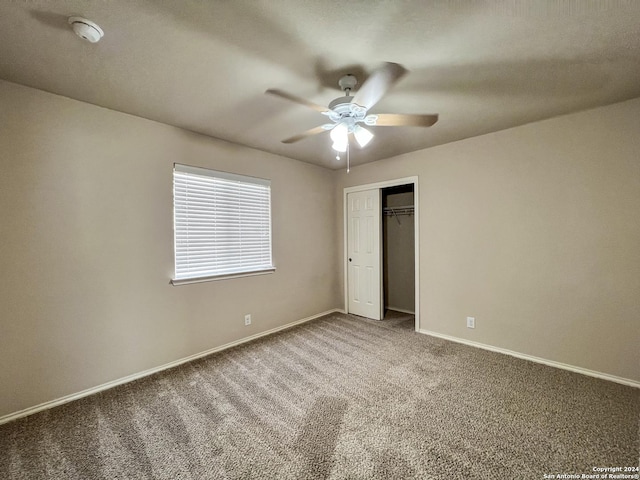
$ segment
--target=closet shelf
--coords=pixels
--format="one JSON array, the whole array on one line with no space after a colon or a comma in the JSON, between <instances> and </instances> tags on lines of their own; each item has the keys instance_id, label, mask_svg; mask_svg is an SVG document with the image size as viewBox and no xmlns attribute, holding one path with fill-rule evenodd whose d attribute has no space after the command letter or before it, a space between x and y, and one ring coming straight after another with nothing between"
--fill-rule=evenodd
<instances>
[{"instance_id":1,"label":"closet shelf","mask_svg":"<svg viewBox=\"0 0 640 480\"><path fill-rule=\"evenodd\" d=\"M406 205L408 206L387 207L383 208L383 214L388 216L397 215L414 215L414 205Z\"/></svg>"}]
</instances>

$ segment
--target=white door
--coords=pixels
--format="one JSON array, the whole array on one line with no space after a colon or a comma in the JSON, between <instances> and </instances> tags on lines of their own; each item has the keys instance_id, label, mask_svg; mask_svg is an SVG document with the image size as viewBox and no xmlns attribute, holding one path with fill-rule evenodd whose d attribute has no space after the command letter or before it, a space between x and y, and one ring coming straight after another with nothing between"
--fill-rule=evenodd
<instances>
[{"instance_id":1,"label":"white door","mask_svg":"<svg viewBox=\"0 0 640 480\"><path fill-rule=\"evenodd\" d=\"M347 194L347 237L348 245L347 249L348 259L348 312L369 318L378 320L382 319L381 239L381 189L375 189Z\"/></svg>"}]
</instances>

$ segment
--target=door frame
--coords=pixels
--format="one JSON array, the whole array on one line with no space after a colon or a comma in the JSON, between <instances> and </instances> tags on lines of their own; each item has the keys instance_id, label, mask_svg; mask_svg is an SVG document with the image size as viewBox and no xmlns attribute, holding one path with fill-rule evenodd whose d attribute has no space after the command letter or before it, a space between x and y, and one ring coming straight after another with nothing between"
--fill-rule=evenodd
<instances>
[{"instance_id":1,"label":"door frame","mask_svg":"<svg viewBox=\"0 0 640 480\"><path fill-rule=\"evenodd\" d=\"M409 184L413 184L414 190L414 259L415 291L414 296L415 308L415 331L420 331L419 285L420 273L419 250L420 245L419 238L419 199L418 176L411 176L397 179L343 188L343 227L344 231L343 246L343 271L344 293L344 301L345 311L348 311L349 300L348 281L348 218L348 209L347 194L364 190L379 189ZM382 270L383 264L382 259L383 249L381 244L380 253L381 257L380 261ZM380 284L381 294L383 287L382 274L381 270L380 280ZM382 216L382 203L381 201L379 214ZM384 297L381 295L381 302L384 302Z\"/></svg>"}]
</instances>

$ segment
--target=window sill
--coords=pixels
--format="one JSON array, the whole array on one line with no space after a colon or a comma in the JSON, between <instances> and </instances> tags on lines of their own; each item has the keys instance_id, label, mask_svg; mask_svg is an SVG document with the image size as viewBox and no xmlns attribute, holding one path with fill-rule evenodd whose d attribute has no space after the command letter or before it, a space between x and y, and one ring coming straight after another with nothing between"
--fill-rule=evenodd
<instances>
[{"instance_id":1,"label":"window sill","mask_svg":"<svg viewBox=\"0 0 640 480\"><path fill-rule=\"evenodd\" d=\"M177 286L196 283L200 283L221 280L268 274L274 273L276 269L275 267L272 268L248 272L243 272L220 275L200 277L187 278L179 279L172 279L170 282L172 285Z\"/></svg>"}]
</instances>

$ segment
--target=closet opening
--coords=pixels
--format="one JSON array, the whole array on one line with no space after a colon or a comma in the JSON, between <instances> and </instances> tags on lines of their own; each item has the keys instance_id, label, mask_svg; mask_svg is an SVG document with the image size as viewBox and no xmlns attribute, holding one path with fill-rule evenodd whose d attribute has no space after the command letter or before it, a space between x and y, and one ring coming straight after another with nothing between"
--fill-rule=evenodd
<instances>
[{"instance_id":1,"label":"closet opening","mask_svg":"<svg viewBox=\"0 0 640 480\"><path fill-rule=\"evenodd\" d=\"M374 320L384 320L386 324L394 327L420 330L420 290L419 189L418 178L414 176L343 188L344 223L344 292L345 312Z\"/></svg>"},{"instance_id":2,"label":"closet opening","mask_svg":"<svg viewBox=\"0 0 640 480\"><path fill-rule=\"evenodd\" d=\"M381 188L382 217L383 303L384 320L403 322L412 321L407 323L412 326L415 313L415 242L414 183Z\"/></svg>"}]
</instances>

